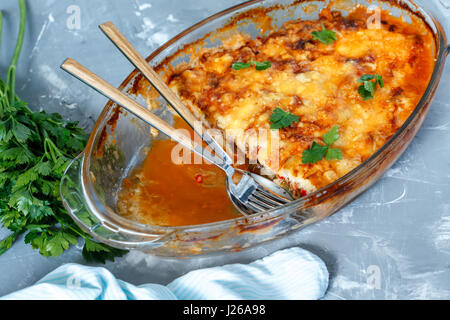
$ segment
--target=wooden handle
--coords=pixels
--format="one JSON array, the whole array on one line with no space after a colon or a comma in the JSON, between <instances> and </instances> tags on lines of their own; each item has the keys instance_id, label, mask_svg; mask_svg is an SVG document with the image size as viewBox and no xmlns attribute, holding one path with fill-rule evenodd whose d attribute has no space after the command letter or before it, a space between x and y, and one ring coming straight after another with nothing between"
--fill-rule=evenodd
<instances>
[{"instance_id":1,"label":"wooden handle","mask_svg":"<svg viewBox=\"0 0 450 320\"><path fill-rule=\"evenodd\" d=\"M60 67L83 82L87 84L108 98L120 105L146 122L164 133L190 150L195 151L196 144L187 136L174 128L166 122L155 115L146 108L141 105L122 92L117 89L107 82L74 60L69 57Z\"/></svg>"},{"instance_id":2,"label":"wooden handle","mask_svg":"<svg viewBox=\"0 0 450 320\"><path fill-rule=\"evenodd\" d=\"M99 26L100 28L105 34L130 61L146 78L155 88L190 126L195 130L194 124L197 120L177 95L173 92L148 63L137 51L112 22L107 22Z\"/></svg>"},{"instance_id":3,"label":"wooden handle","mask_svg":"<svg viewBox=\"0 0 450 320\"><path fill-rule=\"evenodd\" d=\"M212 138L205 128L203 122L197 120L181 100L167 85L142 56L137 51L112 22L107 22L99 26L100 28L105 34L128 59L146 78L154 87L167 101L190 126L199 137L206 142L208 148L212 149L217 156L223 159L230 164L233 164L233 159L217 142L214 138Z\"/></svg>"}]
</instances>

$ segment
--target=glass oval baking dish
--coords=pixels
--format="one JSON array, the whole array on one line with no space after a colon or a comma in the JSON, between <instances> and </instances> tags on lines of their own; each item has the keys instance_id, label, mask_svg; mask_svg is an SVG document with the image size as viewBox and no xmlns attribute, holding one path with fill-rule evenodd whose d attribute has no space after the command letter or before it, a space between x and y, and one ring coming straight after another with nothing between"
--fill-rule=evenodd
<instances>
[{"instance_id":1,"label":"glass oval baking dish","mask_svg":"<svg viewBox=\"0 0 450 320\"><path fill-rule=\"evenodd\" d=\"M430 107L440 79L448 49L445 25L444 8L436 1L385 1L350 1L352 5L359 3L367 6L377 5L397 16L410 17L414 15L427 23L435 37L435 67L426 91L418 105L408 119L392 138L365 162L337 181L317 191L276 210L267 211L257 215L213 223L179 227L169 227L145 225L123 218L116 211L117 196L123 178L142 163L153 140L149 125L111 102L106 105L96 123L84 152L74 160L68 168L61 182L61 197L69 213L81 228L103 243L123 249L136 249L156 255L176 257L240 250L273 239L330 216L367 189L383 175L405 150L420 127ZM175 65L189 59L188 55L177 55L180 49L187 46L218 46L220 37L225 37L231 25L253 36L258 36L259 27L248 10L263 10L278 27L286 21L300 18L315 19L321 9L327 6L345 13L345 2L348 6L349 1L320 1L254 0L233 7L204 20L183 32L152 53L147 59L151 65L156 66L169 62ZM141 76L139 72L134 71L119 88L129 94ZM168 122L174 121L166 106L154 111ZM135 97L142 102L143 97Z\"/></svg>"}]
</instances>

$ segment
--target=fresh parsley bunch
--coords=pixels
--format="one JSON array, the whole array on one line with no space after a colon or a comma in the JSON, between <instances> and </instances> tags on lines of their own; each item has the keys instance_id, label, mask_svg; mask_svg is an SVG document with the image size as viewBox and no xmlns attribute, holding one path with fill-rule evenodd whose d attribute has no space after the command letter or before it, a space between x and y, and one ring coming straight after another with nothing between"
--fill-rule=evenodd
<instances>
[{"instance_id":1,"label":"fresh parsley bunch","mask_svg":"<svg viewBox=\"0 0 450 320\"><path fill-rule=\"evenodd\" d=\"M83 257L90 261L104 262L117 256L121 256L126 252L96 242L79 228L65 211L59 196L59 185L63 174L72 159L83 150L87 137L86 133L73 122L67 122L58 114L48 114L44 112L34 112L15 94L15 78L17 66L24 38L26 19L26 7L25 0L19 0L20 12L20 23L19 34L14 54L7 73L6 82L0 79L0 221L3 226L11 231L10 235L0 241L0 255L7 251L22 234L26 242L46 257L57 257L71 246L77 244L79 237L84 239ZM0 45L3 18L0 11Z\"/></svg>"}]
</instances>

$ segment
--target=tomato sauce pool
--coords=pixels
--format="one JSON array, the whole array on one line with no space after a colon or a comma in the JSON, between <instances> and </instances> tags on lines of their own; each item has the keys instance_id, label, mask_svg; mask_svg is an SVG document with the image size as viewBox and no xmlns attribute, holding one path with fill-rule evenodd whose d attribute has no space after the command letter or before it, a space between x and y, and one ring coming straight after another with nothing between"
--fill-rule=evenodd
<instances>
[{"instance_id":1,"label":"tomato sauce pool","mask_svg":"<svg viewBox=\"0 0 450 320\"><path fill-rule=\"evenodd\" d=\"M178 164L177 156L181 148L176 151L177 143L170 140L154 140L145 160L140 168L133 172L131 176L124 180L118 199L118 210L124 216L132 220L146 224L168 226L177 226L201 224L215 222L235 218L240 216L229 199L225 186L225 174L221 169L202 160L202 164ZM177 117L174 126L180 128L189 130L193 136L192 131L183 120ZM189 159L193 162L194 156L190 153ZM172 153L175 154L175 161L172 160ZM185 154L188 154L188 150L184 150Z\"/></svg>"}]
</instances>

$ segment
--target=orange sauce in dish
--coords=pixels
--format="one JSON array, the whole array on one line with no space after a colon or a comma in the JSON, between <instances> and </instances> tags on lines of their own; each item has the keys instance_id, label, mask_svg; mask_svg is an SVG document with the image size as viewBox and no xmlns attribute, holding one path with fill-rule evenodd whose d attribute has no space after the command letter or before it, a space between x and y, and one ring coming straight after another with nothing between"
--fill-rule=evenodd
<instances>
[{"instance_id":1,"label":"orange sauce in dish","mask_svg":"<svg viewBox=\"0 0 450 320\"><path fill-rule=\"evenodd\" d=\"M167 226L180 226L210 223L235 218L240 216L229 199L225 186L225 175L223 171L214 165L203 162L203 164L177 164L172 161L172 150L177 146L176 142L169 140L154 140L143 165L128 178L124 180L118 199L118 209L121 215L135 221L145 224ZM188 129L192 133L183 120L176 118L174 127Z\"/></svg>"}]
</instances>

